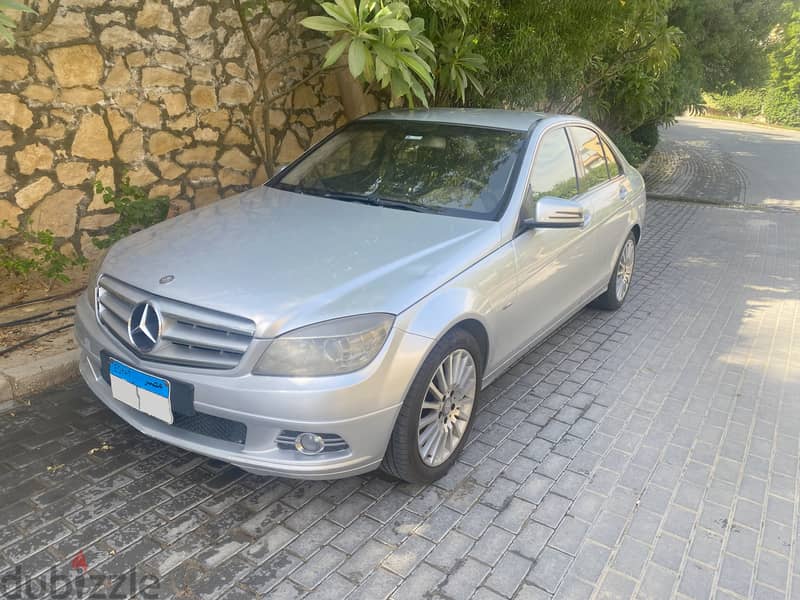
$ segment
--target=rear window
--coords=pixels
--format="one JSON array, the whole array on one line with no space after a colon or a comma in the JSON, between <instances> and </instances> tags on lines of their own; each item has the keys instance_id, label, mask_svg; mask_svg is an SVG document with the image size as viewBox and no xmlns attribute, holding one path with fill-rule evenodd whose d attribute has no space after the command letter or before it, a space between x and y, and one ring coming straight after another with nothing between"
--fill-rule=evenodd
<instances>
[{"instance_id":1,"label":"rear window","mask_svg":"<svg viewBox=\"0 0 800 600\"><path fill-rule=\"evenodd\" d=\"M410 205L416 209L467 217L491 219L498 217L504 210L512 180L527 134L523 132L448 124L436 124L407 121L359 121L346 127L305 156L296 164L282 173L272 185L281 189L341 199L365 198L388 201L395 206Z\"/></svg>"}]
</instances>

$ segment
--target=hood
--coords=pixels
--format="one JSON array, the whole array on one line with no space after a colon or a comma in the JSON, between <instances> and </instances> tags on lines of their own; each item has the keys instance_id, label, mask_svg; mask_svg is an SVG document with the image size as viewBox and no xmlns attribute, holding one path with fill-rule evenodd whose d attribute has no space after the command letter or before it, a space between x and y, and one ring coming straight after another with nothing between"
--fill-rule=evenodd
<instances>
[{"instance_id":1,"label":"hood","mask_svg":"<svg viewBox=\"0 0 800 600\"><path fill-rule=\"evenodd\" d=\"M260 187L171 219L121 240L109 251L101 271L132 285L164 297L252 319L256 324L256 336L269 338L301 326L343 316L374 312L398 314L496 248L499 244L500 228L496 222L377 207ZM169 274L175 279L163 285L158 280Z\"/></svg>"}]
</instances>

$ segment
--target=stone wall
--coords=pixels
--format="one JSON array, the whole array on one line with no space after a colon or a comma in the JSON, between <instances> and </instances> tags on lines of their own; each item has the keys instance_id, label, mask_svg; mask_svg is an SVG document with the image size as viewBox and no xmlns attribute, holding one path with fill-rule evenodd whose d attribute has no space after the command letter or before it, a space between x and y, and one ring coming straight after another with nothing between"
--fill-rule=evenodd
<instances>
[{"instance_id":1,"label":"stone wall","mask_svg":"<svg viewBox=\"0 0 800 600\"><path fill-rule=\"evenodd\" d=\"M228 0L199 3L187 0L62 0L51 24L32 38L21 36L15 48L0 47L0 218L32 230L51 229L66 250L92 256L95 252L89 235L111 225L116 217L92 190L95 179L115 187L127 171L132 182L171 199L171 215L182 212L263 182L267 178L253 147L249 115L254 94L251 58L237 17ZM345 122L335 75L330 74L310 82L285 99L284 106L271 113L274 141L279 163L288 162L312 142ZM295 22L269 42L278 55L299 49L303 32ZM0 242L12 245L18 240L10 229L0 227ZM40 2L40 13L46 13L47 2Z\"/></svg>"}]
</instances>

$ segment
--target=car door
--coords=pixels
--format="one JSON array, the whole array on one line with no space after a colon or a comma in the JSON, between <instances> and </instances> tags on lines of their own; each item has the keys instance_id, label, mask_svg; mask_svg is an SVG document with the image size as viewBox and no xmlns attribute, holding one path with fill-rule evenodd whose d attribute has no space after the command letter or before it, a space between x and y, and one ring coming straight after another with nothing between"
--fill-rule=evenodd
<instances>
[{"instance_id":1,"label":"car door","mask_svg":"<svg viewBox=\"0 0 800 600\"><path fill-rule=\"evenodd\" d=\"M513 331L515 346L520 348L550 329L565 316L572 313L583 300L588 290L587 277L593 259L584 227L571 228L536 228L520 231L513 241L517 269L518 289L516 300L510 310L517 327ZM573 154L565 127L548 130L540 140L529 176L520 220L534 217L536 201L546 196L578 200L578 180Z\"/></svg>"},{"instance_id":2,"label":"car door","mask_svg":"<svg viewBox=\"0 0 800 600\"><path fill-rule=\"evenodd\" d=\"M591 267L588 275L595 289L605 288L619 247L626 235L627 219L623 211L626 197L630 187L622 170L609 148L595 130L582 126L569 126L568 131L576 153L579 182L579 200L587 211L586 233L594 251L592 255ZM612 162L606 159L611 154Z\"/></svg>"}]
</instances>

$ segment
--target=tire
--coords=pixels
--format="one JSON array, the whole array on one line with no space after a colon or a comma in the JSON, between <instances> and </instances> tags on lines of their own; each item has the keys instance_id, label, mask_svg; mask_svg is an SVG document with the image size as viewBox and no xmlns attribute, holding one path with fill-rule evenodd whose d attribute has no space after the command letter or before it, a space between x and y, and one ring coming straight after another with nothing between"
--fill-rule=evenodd
<instances>
[{"instance_id":1,"label":"tire","mask_svg":"<svg viewBox=\"0 0 800 600\"><path fill-rule=\"evenodd\" d=\"M624 242L613 271L606 292L595 300L592 304L594 307L606 310L616 310L620 308L628 295L635 266L636 252L636 240L633 232L630 232ZM627 271L627 275L622 273L623 269ZM621 290L620 286L625 286Z\"/></svg>"},{"instance_id":2,"label":"tire","mask_svg":"<svg viewBox=\"0 0 800 600\"><path fill-rule=\"evenodd\" d=\"M483 358L480 345L472 335L461 329L454 329L445 335L433 348L423 363L410 387L396 421L381 467L387 474L410 483L430 483L445 475L462 450L470 433L478 405L478 394L481 388ZM450 398L445 408L431 408L431 404L445 404L436 398L430 386L442 387L440 365L446 377L448 368L451 373L470 373L470 367L474 368L474 389L472 384L473 378L465 376L461 385L456 386L458 396L465 396L461 401L456 395L444 397ZM438 436L443 449L429 450L429 454L423 459L423 450L431 443L431 436ZM451 431L463 431L457 441L436 431L431 434L430 428L447 431L448 425ZM467 414L467 390L472 392L471 406ZM420 431L422 421L432 421ZM453 363L442 364L452 356Z\"/></svg>"}]
</instances>

